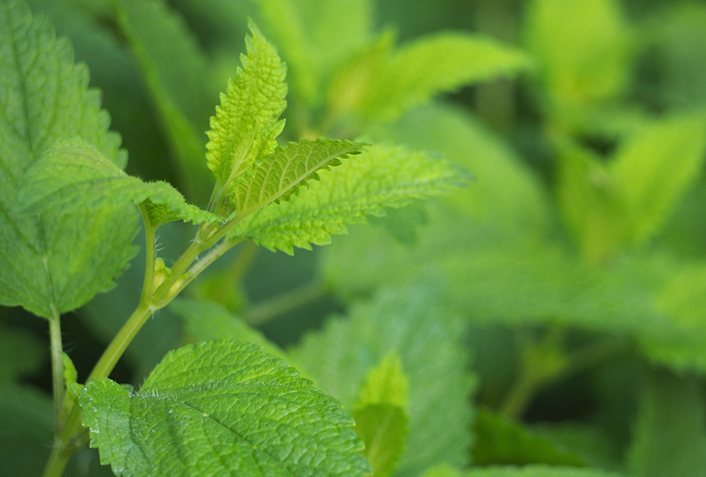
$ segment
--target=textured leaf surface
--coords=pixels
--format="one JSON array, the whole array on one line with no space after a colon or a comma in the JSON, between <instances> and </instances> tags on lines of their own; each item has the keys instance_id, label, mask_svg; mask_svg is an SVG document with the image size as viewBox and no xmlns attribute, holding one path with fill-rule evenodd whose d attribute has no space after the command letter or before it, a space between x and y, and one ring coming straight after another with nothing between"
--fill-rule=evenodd
<instances>
[{"instance_id":1,"label":"textured leaf surface","mask_svg":"<svg viewBox=\"0 0 706 477\"><path fill-rule=\"evenodd\" d=\"M321 180L310 184L308 189L300 194L296 200L272 205L247 218L234 229L234 234L244 236L272 250L279 249L291 254L294 247L311 248L311 244L324 245L329 243L331 235L345 233L347 224L364 222L366 214L381 215L386 207L398 208L409 203L414 199L436 195L464 182L467 177L467 173L427 154L411 152L404 148L376 145L340 167L321 173Z\"/></svg>"},{"instance_id":2,"label":"textured leaf surface","mask_svg":"<svg viewBox=\"0 0 706 477\"><path fill-rule=\"evenodd\" d=\"M139 392L133 395L115 382L102 378L91 381L80 397L84 424L91 429L91 446L100 448L102 464L110 464L117 474L128 476L173 475L220 475L224 473L250 475L360 475L368 471L368 464L359 452L363 447L352 429L353 420L343 412L339 403L318 390L284 362L265 353L253 345L229 339L199 343L170 352L149 376Z\"/></svg>"},{"instance_id":3,"label":"textured leaf surface","mask_svg":"<svg viewBox=\"0 0 706 477\"><path fill-rule=\"evenodd\" d=\"M706 475L706 410L704 406L704 395L700 387L700 383L693 379L676 377L663 372L653 374L649 377L640 408L633 443L628 455L629 468L634 476L641 477L662 477L682 475L701 476Z\"/></svg>"},{"instance_id":4,"label":"textured leaf surface","mask_svg":"<svg viewBox=\"0 0 706 477\"><path fill-rule=\"evenodd\" d=\"M242 69L238 68L235 79L229 81L226 94L221 94L221 105L216 107L216 116L211 119L207 157L209 168L221 184L226 186L226 192L229 192L228 185L232 180L242 174L258 159L274 151L276 144L276 138L282 130L284 123L278 119L286 107L285 97L287 92L287 87L285 82L286 68L280 59L275 48L266 40L255 26L251 24L252 37L246 37L247 55L241 57Z\"/></svg>"},{"instance_id":5,"label":"textured leaf surface","mask_svg":"<svg viewBox=\"0 0 706 477\"><path fill-rule=\"evenodd\" d=\"M647 239L657 231L689 186L693 184L701 172L704 161L706 145L706 122L703 117L677 117L658 122L644 128L628 140L616 154L611 172L624 201L630 217L634 241L640 241Z\"/></svg>"},{"instance_id":6,"label":"textured leaf surface","mask_svg":"<svg viewBox=\"0 0 706 477\"><path fill-rule=\"evenodd\" d=\"M384 357L394 351L400 358L409 380L409 407L410 429L407 440L407 449L394 475L407 476L418 475L432 464L443 461L460 466L467 463L471 441L470 429L473 413L468 401L473 381L466 370L468 356L462 344L457 322L440 308L430 287L416 287L401 291L387 291L373 302L354 306L348 318L332 318L321 331L307 336L300 345L290 351L294 359L325 391L340 399L347 409L353 409L360 389L370 368L377 366Z\"/></svg>"},{"instance_id":7,"label":"textured leaf surface","mask_svg":"<svg viewBox=\"0 0 706 477\"><path fill-rule=\"evenodd\" d=\"M220 218L187 203L181 194L169 184L165 182L146 183L135 177L129 176L107 159L95 148L78 137L59 141L28 169L21 182L21 192L18 201L18 209L24 214L38 214L50 209L59 212L68 213L93 209L100 210L108 205L116 206L131 202L139 204L148 200L148 208L153 225L158 225L175 220L181 220L198 223L205 222L219 222Z\"/></svg>"},{"instance_id":8,"label":"textured leaf surface","mask_svg":"<svg viewBox=\"0 0 706 477\"><path fill-rule=\"evenodd\" d=\"M321 98L325 81L334 69L368 41L373 20L372 15L372 2L368 0L341 0L334 2L323 0L257 0L262 13L282 50L292 74L293 88L299 99L310 104L316 104ZM341 18L344 11L345 19Z\"/></svg>"},{"instance_id":9,"label":"textured leaf surface","mask_svg":"<svg viewBox=\"0 0 706 477\"><path fill-rule=\"evenodd\" d=\"M356 422L356 431L365 443L365 455L372 466L375 477L386 477L392 474L404 451L409 428L408 405L408 393L409 381L402 368L402 363L398 355L393 351L382 359L379 365L369 370L361 388L353 415Z\"/></svg>"},{"instance_id":10,"label":"textured leaf surface","mask_svg":"<svg viewBox=\"0 0 706 477\"><path fill-rule=\"evenodd\" d=\"M203 53L199 50L195 40L187 29L183 21L160 0L118 0L117 5L118 24L141 68L148 92L156 109L156 115L176 157L181 179L191 197L207 200L211 187L209 174L203 164L205 137L201 135L207 126L212 100L206 93L205 81L208 69Z\"/></svg>"},{"instance_id":11,"label":"textured leaf surface","mask_svg":"<svg viewBox=\"0 0 706 477\"><path fill-rule=\"evenodd\" d=\"M426 101L437 93L454 90L461 86L512 74L528 65L528 60L521 52L501 45L491 39L457 33L446 33L418 40L394 52L383 44L374 45L369 51L341 71L333 83L329 96L333 109L343 109L347 107L366 118L387 120L392 119L413 106Z\"/></svg>"},{"instance_id":12,"label":"textured leaf surface","mask_svg":"<svg viewBox=\"0 0 706 477\"><path fill-rule=\"evenodd\" d=\"M3 0L0 4L0 112L0 216L0 303L11 306L20 305L39 316L50 317L71 310L85 303L97 293L111 288L113 279L120 274L135 251L131 245L136 229L136 211L129 208L111 209L89 213L57 214L44 214L40 217L17 217L15 202L20 192L17 185L25 171L60 137L80 135L92 144L119 167L124 167L127 155L118 151L119 137L107 132L109 116L99 108L98 92L86 90L88 76L85 67L74 66L71 48L66 41L57 39L45 19L33 19L25 5L13 0Z\"/></svg>"},{"instance_id":13,"label":"textured leaf surface","mask_svg":"<svg viewBox=\"0 0 706 477\"><path fill-rule=\"evenodd\" d=\"M313 141L309 140L303 140L299 143L290 142L286 147L277 147L273 153L265 157L235 183L233 200L239 214L248 215L272 202L277 202L286 200L311 179L318 179L317 170L326 169L340 164L340 159L346 157L350 154L360 154L363 144L350 141L345 141L330 139L318 139Z\"/></svg>"}]
</instances>

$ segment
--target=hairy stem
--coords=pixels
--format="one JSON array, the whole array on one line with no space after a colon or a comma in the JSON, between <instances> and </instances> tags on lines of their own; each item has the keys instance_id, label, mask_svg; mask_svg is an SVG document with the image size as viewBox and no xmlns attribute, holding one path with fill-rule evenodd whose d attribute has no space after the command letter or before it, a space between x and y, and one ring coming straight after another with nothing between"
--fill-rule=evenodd
<instances>
[{"instance_id":1,"label":"hairy stem","mask_svg":"<svg viewBox=\"0 0 706 477\"><path fill-rule=\"evenodd\" d=\"M145 265L145 275L141 294L140 303L147 303L151 300L154 278L156 262L156 242L155 235L156 229L151 223L148 212L144 203L142 203L138 206L142 216L145 227L146 256Z\"/></svg>"},{"instance_id":2,"label":"hairy stem","mask_svg":"<svg viewBox=\"0 0 706 477\"><path fill-rule=\"evenodd\" d=\"M52 361L53 388L55 421L55 435L58 436L63 426L62 419L62 410L65 393L64 370L64 362L60 318L57 312L49 321L50 325L50 334Z\"/></svg>"}]
</instances>

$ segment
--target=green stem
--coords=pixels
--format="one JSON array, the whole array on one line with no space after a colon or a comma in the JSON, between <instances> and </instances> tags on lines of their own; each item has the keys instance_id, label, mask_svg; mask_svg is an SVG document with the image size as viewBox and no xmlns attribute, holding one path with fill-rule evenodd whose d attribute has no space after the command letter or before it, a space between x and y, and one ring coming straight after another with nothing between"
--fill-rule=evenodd
<instances>
[{"instance_id":1,"label":"green stem","mask_svg":"<svg viewBox=\"0 0 706 477\"><path fill-rule=\"evenodd\" d=\"M58 436L62 428L62 410L65 394L64 365L63 348L61 330L60 317L58 313L54 313L54 316L49 320L50 324L50 334L52 361L53 388L55 421L55 435Z\"/></svg>"},{"instance_id":2,"label":"green stem","mask_svg":"<svg viewBox=\"0 0 706 477\"><path fill-rule=\"evenodd\" d=\"M519 418L528 406L539 387L538 382L528 376L527 374L522 373L506 397L499 410L504 415L513 419Z\"/></svg>"},{"instance_id":3,"label":"green stem","mask_svg":"<svg viewBox=\"0 0 706 477\"><path fill-rule=\"evenodd\" d=\"M53 449L44 471L43 477L60 477L62 476L71 454L66 452L63 447L57 442Z\"/></svg>"},{"instance_id":4,"label":"green stem","mask_svg":"<svg viewBox=\"0 0 706 477\"><path fill-rule=\"evenodd\" d=\"M542 365L542 361L528 358L532 353L531 347L538 348L550 343L555 346L559 344L556 341L558 335L551 330L540 345L524 339L520 339L521 346L527 347L523 350L523 359L519 378L511 389L500 407L500 412L511 418L516 419L522 415L538 391L549 383L577 373L594 365L619 352L625 348L627 342L621 337L608 337L598 340L571 354L562 365L550 368ZM558 330L559 335L563 335L562 330Z\"/></svg>"},{"instance_id":5,"label":"green stem","mask_svg":"<svg viewBox=\"0 0 706 477\"><path fill-rule=\"evenodd\" d=\"M111 342L93 369L86 382L98 377L108 377L114 368L120 358L138 332L155 310L150 303L145 303L141 302L125 324Z\"/></svg>"},{"instance_id":6,"label":"green stem","mask_svg":"<svg viewBox=\"0 0 706 477\"><path fill-rule=\"evenodd\" d=\"M146 256L145 265L145 275L141 294L140 303L150 303L153 286L156 262L156 240L155 235L156 229L152 224L148 212L144 203L140 203L138 207L142 215L145 227Z\"/></svg>"}]
</instances>

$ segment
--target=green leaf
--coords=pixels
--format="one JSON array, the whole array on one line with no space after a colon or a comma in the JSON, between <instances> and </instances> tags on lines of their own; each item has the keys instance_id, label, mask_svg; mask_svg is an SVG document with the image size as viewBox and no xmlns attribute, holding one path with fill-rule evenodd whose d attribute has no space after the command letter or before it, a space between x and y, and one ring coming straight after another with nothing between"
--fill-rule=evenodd
<instances>
[{"instance_id":1,"label":"green leaf","mask_svg":"<svg viewBox=\"0 0 706 477\"><path fill-rule=\"evenodd\" d=\"M401 359L394 350L385 356L377 366L369 370L364 382L359 392L356 407L362 407L370 404L383 403L389 403L405 409L408 405L408 398L409 378L405 375Z\"/></svg>"},{"instance_id":2,"label":"green leaf","mask_svg":"<svg viewBox=\"0 0 706 477\"><path fill-rule=\"evenodd\" d=\"M416 108L393 124L375 128L371 133L374 142L387 141L403 144L418 150L439 151L451 162L467 168L478 178L469 188L457 190L442 200L456 209L479 221L492 222L498 227L528 230L544 230L551 219L553 211L539 178L527 167L525 161L492 131L468 113L445 104L436 102Z\"/></svg>"},{"instance_id":3,"label":"green leaf","mask_svg":"<svg viewBox=\"0 0 706 477\"><path fill-rule=\"evenodd\" d=\"M641 477L661 477L683 475L697 476L706 475L706 424L704 402L704 396L699 382L694 379L677 377L663 372L653 372L649 377L640 406L634 440L628 455L629 468L634 476Z\"/></svg>"},{"instance_id":4,"label":"green leaf","mask_svg":"<svg viewBox=\"0 0 706 477\"><path fill-rule=\"evenodd\" d=\"M373 21L372 14L372 2L368 0L340 0L333 2L322 0L257 0L262 14L281 48L292 74L293 89L298 99L313 106L320 102L326 81L336 67L368 42Z\"/></svg>"},{"instance_id":5,"label":"green leaf","mask_svg":"<svg viewBox=\"0 0 706 477\"><path fill-rule=\"evenodd\" d=\"M175 154L179 168L179 177L191 197L197 197L206 201L211 187L209 175L203 164L205 138L200 133L206 128L211 101L206 93L207 64L193 37L182 20L160 0L120 0L116 2L118 24L140 66L160 124Z\"/></svg>"},{"instance_id":6,"label":"green leaf","mask_svg":"<svg viewBox=\"0 0 706 477\"><path fill-rule=\"evenodd\" d=\"M339 403L319 391L284 362L265 353L253 345L230 339L200 343L170 352L149 376L138 393L133 395L115 382L102 378L91 381L80 396L84 425L90 428L91 446L99 448L102 464L111 464L115 473L126 476L179 475L219 475L223 474L254 475L312 474L357 476L369 470L368 464L358 452L363 449L352 428L353 420L343 412Z\"/></svg>"},{"instance_id":7,"label":"green leaf","mask_svg":"<svg viewBox=\"0 0 706 477\"><path fill-rule=\"evenodd\" d=\"M706 370L706 262L692 262L675 271L663 282L663 286L656 290L653 298L655 308L669 318L673 327L683 330L684 336L679 339L662 339L658 336L646 336L641 339L641 347L648 356L659 363L667 364L677 371L684 371L690 369Z\"/></svg>"},{"instance_id":8,"label":"green leaf","mask_svg":"<svg viewBox=\"0 0 706 477\"><path fill-rule=\"evenodd\" d=\"M614 98L622 93L627 84L632 54L632 40L630 30L622 17L619 2L615 0L534 0L529 3L525 27L525 43L529 51L540 65L539 74L552 104L559 107L576 105L580 106Z\"/></svg>"},{"instance_id":9,"label":"green leaf","mask_svg":"<svg viewBox=\"0 0 706 477\"><path fill-rule=\"evenodd\" d=\"M307 335L300 345L290 350L292 357L325 391L340 399L347 409L353 410L359 397L359 392L371 368L378 366L383 358L393 352L398 355L409 380L409 433L407 437L407 448L395 473L399 476L414 476L436 462L446 462L461 466L467 463L472 438L470 433L473 411L469 404L469 396L474 386L474 381L467 371L467 352L463 344L459 323L438 305L434 287L419 286L398 290L385 290L374 302L353 306L347 319L335 317L329 320L321 331Z\"/></svg>"},{"instance_id":10,"label":"green leaf","mask_svg":"<svg viewBox=\"0 0 706 477\"><path fill-rule=\"evenodd\" d=\"M369 370L360 391L353 415L356 422L356 431L365 444L365 456L371 464L374 477L386 477L393 473L404 451L406 438L409 429L408 404L408 378L403 372L401 359L394 350L382 359L379 365Z\"/></svg>"},{"instance_id":11,"label":"green leaf","mask_svg":"<svg viewBox=\"0 0 706 477\"><path fill-rule=\"evenodd\" d=\"M478 412L474 428L476 435L476 443L473 449L473 455L474 463L482 466L494 464L528 464L535 463L584 467L586 463L582 458L554 444L540 435L536 435L520 424L482 407Z\"/></svg>"},{"instance_id":12,"label":"green leaf","mask_svg":"<svg viewBox=\"0 0 706 477\"><path fill-rule=\"evenodd\" d=\"M645 127L627 141L617 152L610 171L616 183L630 217L633 239L638 242L650 238L659 228L675 207L685 192L695 181L700 174L703 166L706 148L706 122L702 116L672 118L656 122Z\"/></svg>"},{"instance_id":13,"label":"green leaf","mask_svg":"<svg viewBox=\"0 0 706 477\"><path fill-rule=\"evenodd\" d=\"M391 40L384 37L367 52L342 69L334 80L328 94L331 109L337 112L350 110L366 119L391 120L413 106L425 102L438 93L454 90L462 86L513 74L529 65L527 57L517 50L499 44L491 39L459 33L443 33L418 40L393 52Z\"/></svg>"},{"instance_id":14,"label":"green leaf","mask_svg":"<svg viewBox=\"0 0 706 477\"><path fill-rule=\"evenodd\" d=\"M44 19L33 19L25 4L4 0L0 4L0 68L4 78L0 87L0 102L3 106L0 121L0 219L0 302L9 306L21 305L33 313L45 317L52 317L83 305L97 293L111 288L115 277L120 275L136 250L130 245L137 229L136 211L126 207L87 213L59 214L49 213L34 217L18 217L15 211L21 177L34 161L43 156L58 138L79 134L119 167L125 167L126 153L118 151L119 136L107 132L110 117L99 108L98 91L87 90L88 76L86 68L74 65L71 47L65 40L56 40L53 30Z\"/></svg>"},{"instance_id":15,"label":"green leaf","mask_svg":"<svg viewBox=\"0 0 706 477\"><path fill-rule=\"evenodd\" d=\"M198 341L214 340L222 338L234 338L256 344L262 347L264 351L290 363L290 357L278 346L268 339L258 330L250 326L243 320L231 312L224 306L217 303L184 299L177 299L170 304L170 308L185 321L185 333L192 336Z\"/></svg>"},{"instance_id":16,"label":"green leaf","mask_svg":"<svg viewBox=\"0 0 706 477\"><path fill-rule=\"evenodd\" d=\"M345 233L347 224L364 222L366 214L381 215L386 207L400 208L415 199L437 195L463 183L467 176L463 170L450 166L447 162L429 157L426 153L411 152L402 147L376 145L367 150L355 159L331 171L322 172L320 181L314 182L294 200L269 206L246 218L234 230L232 234L247 237L272 250L282 250L291 254L294 246L309 249L311 244L324 245L329 243L331 235Z\"/></svg>"},{"instance_id":17,"label":"green leaf","mask_svg":"<svg viewBox=\"0 0 706 477\"><path fill-rule=\"evenodd\" d=\"M611 257L625 241L629 234L629 218L621 199L619 186L600 159L576 144L563 145L559 158L559 164L557 179L557 197L562 214L567 227L573 234L578 244L583 258L592 263L599 263Z\"/></svg>"},{"instance_id":18,"label":"green leaf","mask_svg":"<svg viewBox=\"0 0 706 477\"><path fill-rule=\"evenodd\" d=\"M400 407L387 403L379 403L375 404L369 404L354 411L353 415L356 422L356 431L365 444L364 454L372 466L374 477L387 477L392 474L399 462L405 448L405 441L409 428L409 419L406 412Z\"/></svg>"},{"instance_id":19,"label":"green leaf","mask_svg":"<svg viewBox=\"0 0 706 477\"><path fill-rule=\"evenodd\" d=\"M252 166L255 161L274 151L276 146L276 138L282 130L285 122L277 120L286 107L287 86L285 82L286 68L280 59L275 48L265 39L255 25L251 22L252 37L246 37L247 55L241 57L242 69L238 68L235 80L230 80L227 87L227 93L221 95L221 105L216 107L216 116L211 118L211 130L207 133L210 140L207 146L208 151L206 155L209 168L228 194L232 193L231 182Z\"/></svg>"},{"instance_id":20,"label":"green leaf","mask_svg":"<svg viewBox=\"0 0 706 477\"><path fill-rule=\"evenodd\" d=\"M299 143L290 142L286 147L277 147L274 152L252 166L250 170L236 181L233 190L233 199L238 215L248 215L273 202L286 201L311 179L319 179L315 171L328 169L341 163L340 159L356 154L360 154L363 144L354 142L330 139L304 140Z\"/></svg>"},{"instance_id":21,"label":"green leaf","mask_svg":"<svg viewBox=\"0 0 706 477\"><path fill-rule=\"evenodd\" d=\"M220 218L187 203L181 194L169 184L165 182L146 183L135 177L129 176L108 160L94 147L80 138L60 140L29 168L23 177L20 185L21 189L17 207L21 214L38 214L50 209L59 213L71 213L88 210L101 210L107 206L118 206L127 203L139 204L147 201L147 206L152 224L156 226L175 220L198 223L207 222L215 223L220 222Z\"/></svg>"},{"instance_id":22,"label":"green leaf","mask_svg":"<svg viewBox=\"0 0 706 477\"><path fill-rule=\"evenodd\" d=\"M0 387L4 386L22 376L36 372L42 365L46 356L46 352L41 342L32 334L24 330L0 326Z\"/></svg>"}]
</instances>

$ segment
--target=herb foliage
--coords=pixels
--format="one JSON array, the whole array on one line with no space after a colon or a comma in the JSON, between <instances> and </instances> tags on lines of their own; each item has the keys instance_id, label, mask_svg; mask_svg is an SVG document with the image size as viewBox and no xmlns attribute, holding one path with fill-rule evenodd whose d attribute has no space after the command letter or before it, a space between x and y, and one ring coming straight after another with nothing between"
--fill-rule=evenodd
<instances>
[{"instance_id":1,"label":"herb foliage","mask_svg":"<svg viewBox=\"0 0 706 477\"><path fill-rule=\"evenodd\" d=\"M706 248L704 160L706 153L706 52L706 8L689 1L545 0L435 4L433 16L424 1L392 2L365 0L253 0L249 2L167 0L0 0L0 305L0 475L373 475L377 477L547 476L584 477L703 475L706 452L703 381L706 364Z\"/></svg>"}]
</instances>

